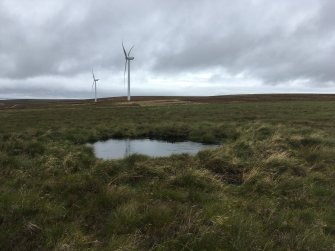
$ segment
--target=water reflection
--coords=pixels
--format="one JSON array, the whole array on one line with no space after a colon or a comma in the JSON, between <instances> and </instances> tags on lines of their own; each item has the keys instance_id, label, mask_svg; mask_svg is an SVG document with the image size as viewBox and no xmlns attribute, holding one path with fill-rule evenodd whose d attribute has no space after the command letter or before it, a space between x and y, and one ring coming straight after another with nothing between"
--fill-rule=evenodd
<instances>
[{"instance_id":1,"label":"water reflection","mask_svg":"<svg viewBox=\"0 0 335 251\"><path fill-rule=\"evenodd\" d=\"M154 157L160 157L169 156L173 154L177 154L186 153L194 155L201 150L211 148L218 147L215 145L205 145L205 144L187 141L188 142L179 142L173 143L162 141L146 139L111 139L106 141L100 141L92 144L96 157L103 159L118 159L126 157L131 155L135 153L142 154Z\"/></svg>"}]
</instances>

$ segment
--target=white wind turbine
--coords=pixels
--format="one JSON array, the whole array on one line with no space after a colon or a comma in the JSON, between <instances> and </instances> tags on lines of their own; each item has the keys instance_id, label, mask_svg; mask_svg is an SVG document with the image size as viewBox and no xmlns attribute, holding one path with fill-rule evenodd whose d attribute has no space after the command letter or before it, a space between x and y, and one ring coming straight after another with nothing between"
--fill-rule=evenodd
<instances>
[{"instance_id":1,"label":"white wind turbine","mask_svg":"<svg viewBox=\"0 0 335 251\"><path fill-rule=\"evenodd\" d=\"M133 58L135 57L130 57L130 53L134 46L132 46L128 53L129 54L127 54L123 44L123 43L122 41L122 45L125 57L125 63L124 78L125 81L125 75L127 68L127 62L128 64L128 101L132 100L131 99L130 94L130 61L135 59Z\"/></svg>"},{"instance_id":2,"label":"white wind turbine","mask_svg":"<svg viewBox=\"0 0 335 251\"><path fill-rule=\"evenodd\" d=\"M95 89L95 102L97 102L97 83L99 80L100 79L96 79L92 68L93 86L92 84L92 89L94 85Z\"/></svg>"}]
</instances>

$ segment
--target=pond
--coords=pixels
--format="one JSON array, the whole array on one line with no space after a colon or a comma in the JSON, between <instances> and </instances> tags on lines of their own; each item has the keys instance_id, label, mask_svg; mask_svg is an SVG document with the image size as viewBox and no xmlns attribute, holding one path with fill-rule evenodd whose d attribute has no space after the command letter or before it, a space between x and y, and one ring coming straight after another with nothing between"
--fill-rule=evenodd
<instances>
[{"instance_id":1,"label":"pond","mask_svg":"<svg viewBox=\"0 0 335 251\"><path fill-rule=\"evenodd\" d=\"M146 155L153 157L164 157L169 156L173 154L180 154L185 153L189 154L194 155L201 150L217 147L219 145L208 145L189 141L185 142L177 142L173 143L164 141L145 139L111 139L106 141L99 141L92 144L94 151L96 157L107 160L124 158L136 153Z\"/></svg>"}]
</instances>

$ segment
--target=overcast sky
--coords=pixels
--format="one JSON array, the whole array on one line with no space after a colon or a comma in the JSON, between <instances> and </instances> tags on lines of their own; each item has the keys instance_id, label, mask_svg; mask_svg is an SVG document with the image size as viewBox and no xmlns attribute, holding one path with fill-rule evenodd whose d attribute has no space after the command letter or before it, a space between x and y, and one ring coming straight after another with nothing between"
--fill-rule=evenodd
<instances>
[{"instance_id":1,"label":"overcast sky","mask_svg":"<svg viewBox=\"0 0 335 251\"><path fill-rule=\"evenodd\" d=\"M123 77L124 69L124 57L121 44L123 39L127 50L135 44L132 54L135 58L131 63L132 95L219 95L245 93L335 93L335 0L206 0L82 0L78 1L62 0L0 0L0 98L93 98L91 68L100 79L98 83L99 96L120 96L126 94Z\"/></svg>"}]
</instances>

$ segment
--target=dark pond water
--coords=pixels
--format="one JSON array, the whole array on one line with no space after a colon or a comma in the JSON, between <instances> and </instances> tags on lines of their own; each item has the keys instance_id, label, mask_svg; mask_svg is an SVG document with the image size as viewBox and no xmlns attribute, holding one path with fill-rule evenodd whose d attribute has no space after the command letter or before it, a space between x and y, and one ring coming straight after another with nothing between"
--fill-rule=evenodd
<instances>
[{"instance_id":1,"label":"dark pond water","mask_svg":"<svg viewBox=\"0 0 335 251\"><path fill-rule=\"evenodd\" d=\"M110 159L118 159L126 157L136 153L137 154L142 154L154 157L162 157L169 156L173 154L178 154L185 153L194 155L201 150L218 147L215 145L208 145L200 143L192 142L180 142L172 143L164 141L153 140L145 139L111 139L106 141L100 141L92 144L96 157L107 160Z\"/></svg>"}]
</instances>

